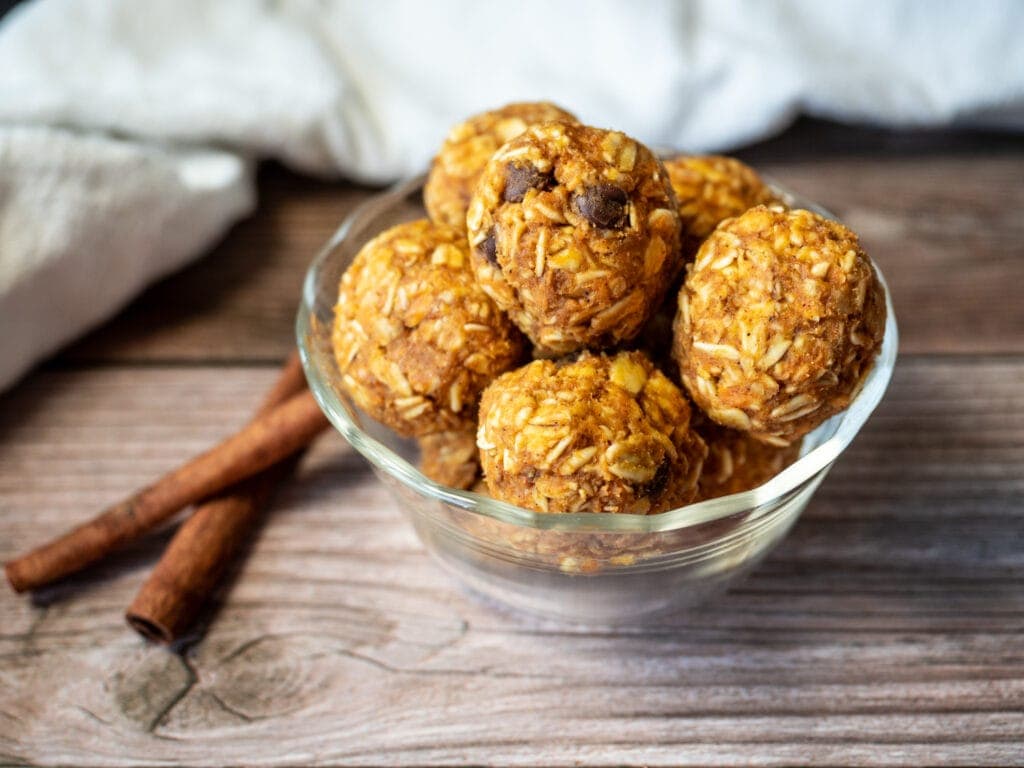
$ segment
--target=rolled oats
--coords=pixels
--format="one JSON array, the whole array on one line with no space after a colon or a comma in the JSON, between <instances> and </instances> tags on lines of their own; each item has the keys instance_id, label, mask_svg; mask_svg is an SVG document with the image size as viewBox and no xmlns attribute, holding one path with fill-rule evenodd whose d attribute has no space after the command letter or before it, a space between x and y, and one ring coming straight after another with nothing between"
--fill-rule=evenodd
<instances>
[{"instance_id":1,"label":"rolled oats","mask_svg":"<svg viewBox=\"0 0 1024 768\"><path fill-rule=\"evenodd\" d=\"M612 532L590 533L528 527L505 522L483 514L451 510L451 521L454 526L466 531L475 542L485 542L501 549L509 548L521 553L529 560L556 567L566 574L582 575L631 566L682 550L710 544L738 528L746 518L745 513L710 522L657 533L618 533ZM482 479L471 488L475 493L490 497L491 493Z\"/></svg>"},{"instance_id":2,"label":"rolled oats","mask_svg":"<svg viewBox=\"0 0 1024 768\"><path fill-rule=\"evenodd\" d=\"M700 476L697 501L716 498L753 489L765 483L799 458L801 439L783 447L776 447L754 439L749 433L721 426L705 417L699 416L694 419L694 428L708 446L709 451Z\"/></svg>"},{"instance_id":3,"label":"rolled oats","mask_svg":"<svg viewBox=\"0 0 1024 768\"><path fill-rule=\"evenodd\" d=\"M675 197L663 165L648 149L623 133L566 123L545 123L533 126L497 151L486 165L466 215L476 277L487 292L535 344L539 356L556 356L587 348L601 349L634 338L662 299L679 268L679 222Z\"/></svg>"},{"instance_id":4,"label":"rolled oats","mask_svg":"<svg viewBox=\"0 0 1024 768\"><path fill-rule=\"evenodd\" d=\"M343 387L361 409L404 436L419 436L441 431L474 431L479 395L494 377L518 364L524 351L524 338L474 280L464 236L453 228L421 220L398 225L380 234L363 247L341 279L333 333L333 347Z\"/></svg>"},{"instance_id":5,"label":"rolled oats","mask_svg":"<svg viewBox=\"0 0 1024 768\"><path fill-rule=\"evenodd\" d=\"M682 393L640 352L621 352L613 356L584 353L575 362L536 361L498 378L485 392L481 402L477 443L488 489L495 498L542 512L591 512L652 514L683 505L693 500L706 447L690 427L690 407Z\"/></svg>"},{"instance_id":6,"label":"rolled oats","mask_svg":"<svg viewBox=\"0 0 1024 768\"><path fill-rule=\"evenodd\" d=\"M786 446L849 405L864 380L881 345L885 322L885 294L871 263L849 228L808 211L757 207L721 224L701 247L687 271L674 326L674 352L684 384L696 403L715 421L773 445Z\"/></svg>"},{"instance_id":7,"label":"rolled oats","mask_svg":"<svg viewBox=\"0 0 1024 768\"><path fill-rule=\"evenodd\" d=\"M773 193L752 168L734 158L714 155L704 156L679 155L664 161L678 201L678 209L682 226L682 252L684 260L691 261L701 244L723 220L739 215L755 205L776 202Z\"/></svg>"},{"instance_id":8,"label":"rolled oats","mask_svg":"<svg viewBox=\"0 0 1024 768\"><path fill-rule=\"evenodd\" d=\"M475 430L464 430L435 433L418 438L418 443L420 450L420 468L424 475L443 485L461 489L468 489L474 486L480 477L479 457L477 448Z\"/></svg>"},{"instance_id":9,"label":"rolled oats","mask_svg":"<svg viewBox=\"0 0 1024 768\"><path fill-rule=\"evenodd\" d=\"M530 125L541 122L557 121L576 122L576 117L550 102L514 103L470 118L452 128L432 164L424 189L424 203L431 219L464 231L466 226L466 213L474 187L486 163L499 147L521 133Z\"/></svg>"}]
</instances>

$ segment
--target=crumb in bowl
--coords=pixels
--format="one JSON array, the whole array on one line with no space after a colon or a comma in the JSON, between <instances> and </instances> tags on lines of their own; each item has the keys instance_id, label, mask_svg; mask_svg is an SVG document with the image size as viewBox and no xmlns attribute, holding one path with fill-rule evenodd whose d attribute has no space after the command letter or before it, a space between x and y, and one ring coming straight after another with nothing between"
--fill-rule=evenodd
<instances>
[{"instance_id":1,"label":"crumb in bowl","mask_svg":"<svg viewBox=\"0 0 1024 768\"><path fill-rule=\"evenodd\" d=\"M699 479L698 501L716 498L753 489L765 483L799 458L801 443L800 439L784 447L771 445L755 439L750 434L719 425L705 417L695 419L695 429L708 446L708 454Z\"/></svg>"},{"instance_id":2,"label":"crumb in bowl","mask_svg":"<svg viewBox=\"0 0 1024 768\"><path fill-rule=\"evenodd\" d=\"M417 438L420 455L420 471L429 478L443 485L464 490L474 487L480 480L480 467L475 430L457 430L430 434Z\"/></svg>"},{"instance_id":3,"label":"crumb in bowl","mask_svg":"<svg viewBox=\"0 0 1024 768\"><path fill-rule=\"evenodd\" d=\"M693 548L711 543L741 526L747 514L740 514L675 530L653 533L586 533L519 526L482 515L451 511L452 523L477 541L486 542L499 549L511 548L534 562L548 564L567 574L577 575L596 574L608 569L629 568L650 559L666 556L685 548ZM480 478L470 490L481 495L491 497L485 481Z\"/></svg>"}]
</instances>

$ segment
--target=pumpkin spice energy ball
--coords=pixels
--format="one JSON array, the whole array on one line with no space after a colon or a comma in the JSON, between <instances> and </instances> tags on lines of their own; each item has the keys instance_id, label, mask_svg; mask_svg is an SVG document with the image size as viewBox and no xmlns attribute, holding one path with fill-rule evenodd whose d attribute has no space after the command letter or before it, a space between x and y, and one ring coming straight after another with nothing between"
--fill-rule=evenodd
<instances>
[{"instance_id":1,"label":"pumpkin spice energy ball","mask_svg":"<svg viewBox=\"0 0 1024 768\"><path fill-rule=\"evenodd\" d=\"M549 102L531 103L513 103L499 109L477 115L453 127L432 163L424 189L424 203L431 219L464 230L466 213L475 185L488 160L503 144L519 135L532 124L554 121L576 122L576 117Z\"/></svg>"},{"instance_id":2,"label":"pumpkin spice energy ball","mask_svg":"<svg viewBox=\"0 0 1024 768\"><path fill-rule=\"evenodd\" d=\"M622 133L566 123L547 123L533 126L498 150L484 169L466 217L476 275L483 288L535 344L537 355L553 357L585 348L609 347L634 338L663 297L679 268L679 221L675 197L663 165L647 148Z\"/></svg>"},{"instance_id":3,"label":"pumpkin spice energy ball","mask_svg":"<svg viewBox=\"0 0 1024 768\"><path fill-rule=\"evenodd\" d=\"M453 228L423 220L396 225L364 245L342 277L333 330L333 346L343 388L364 411L406 437L451 430L474 431L479 395L493 378L518 364L525 348L522 336L475 282L464 236Z\"/></svg>"},{"instance_id":4,"label":"pumpkin spice energy ball","mask_svg":"<svg viewBox=\"0 0 1024 768\"><path fill-rule=\"evenodd\" d=\"M679 155L664 161L677 200L682 226L682 252L684 260L691 261L701 244L723 220L736 216L757 205L777 202L770 189L753 169L735 158L714 155L704 156Z\"/></svg>"},{"instance_id":5,"label":"pumpkin spice energy ball","mask_svg":"<svg viewBox=\"0 0 1024 768\"><path fill-rule=\"evenodd\" d=\"M488 489L494 498L546 513L587 512L644 514L657 513L691 502L707 447L690 427L690 407L684 395L639 352L621 352L612 357L585 352L574 362L538 360L500 377L483 393L477 442Z\"/></svg>"},{"instance_id":6,"label":"pumpkin spice energy ball","mask_svg":"<svg viewBox=\"0 0 1024 768\"><path fill-rule=\"evenodd\" d=\"M719 226L700 249L680 292L673 351L680 366L681 378L694 401L717 423L750 433L755 439L785 447L849 405L862 385L881 345L886 314L884 289L855 235L845 226L805 210L785 211L759 206Z\"/></svg>"}]
</instances>

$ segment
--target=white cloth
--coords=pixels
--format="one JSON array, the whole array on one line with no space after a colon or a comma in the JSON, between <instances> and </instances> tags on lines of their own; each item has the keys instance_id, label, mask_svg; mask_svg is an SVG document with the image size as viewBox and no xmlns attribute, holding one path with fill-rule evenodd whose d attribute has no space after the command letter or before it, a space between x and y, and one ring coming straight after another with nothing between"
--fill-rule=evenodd
<instances>
[{"instance_id":1,"label":"white cloth","mask_svg":"<svg viewBox=\"0 0 1024 768\"><path fill-rule=\"evenodd\" d=\"M203 251L252 206L250 161L273 156L304 172L374 181L389 180L424 167L450 124L474 112L515 100L552 99L594 124L616 126L652 144L698 150L724 150L778 131L799 113L892 125L931 125L965 121L1024 129L1024 4L1015 0L832 2L816 0L656 0L629 4L613 0L517 0L513 3L332 0L39 0L14 9L0 27L0 388L68 339L116 311L137 289Z\"/></svg>"}]
</instances>

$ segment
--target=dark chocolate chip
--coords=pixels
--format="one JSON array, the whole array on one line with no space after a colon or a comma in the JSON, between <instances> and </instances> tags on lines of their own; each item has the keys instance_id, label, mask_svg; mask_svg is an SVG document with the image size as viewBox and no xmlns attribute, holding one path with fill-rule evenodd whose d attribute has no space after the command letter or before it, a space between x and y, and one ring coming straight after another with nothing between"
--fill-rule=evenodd
<instances>
[{"instance_id":1,"label":"dark chocolate chip","mask_svg":"<svg viewBox=\"0 0 1024 768\"><path fill-rule=\"evenodd\" d=\"M496 242L494 229L492 228L485 239L477 246L480 252L490 263L496 267L498 266L496 255Z\"/></svg>"},{"instance_id":2,"label":"dark chocolate chip","mask_svg":"<svg viewBox=\"0 0 1024 768\"><path fill-rule=\"evenodd\" d=\"M623 227L626 221L628 196L623 190L611 184L597 184L576 195L575 204L578 211L581 215L597 227L615 229Z\"/></svg>"},{"instance_id":3,"label":"dark chocolate chip","mask_svg":"<svg viewBox=\"0 0 1024 768\"><path fill-rule=\"evenodd\" d=\"M659 466L653 479L645 484L641 490L641 495L651 497L655 497L661 494L665 489L667 485L670 473L670 462L666 458Z\"/></svg>"},{"instance_id":4,"label":"dark chocolate chip","mask_svg":"<svg viewBox=\"0 0 1024 768\"><path fill-rule=\"evenodd\" d=\"M534 188L544 188L550 181L550 176L541 172L531 164L521 165L510 163L505 168L506 181L503 196L504 202L517 203L522 202L528 190Z\"/></svg>"}]
</instances>

